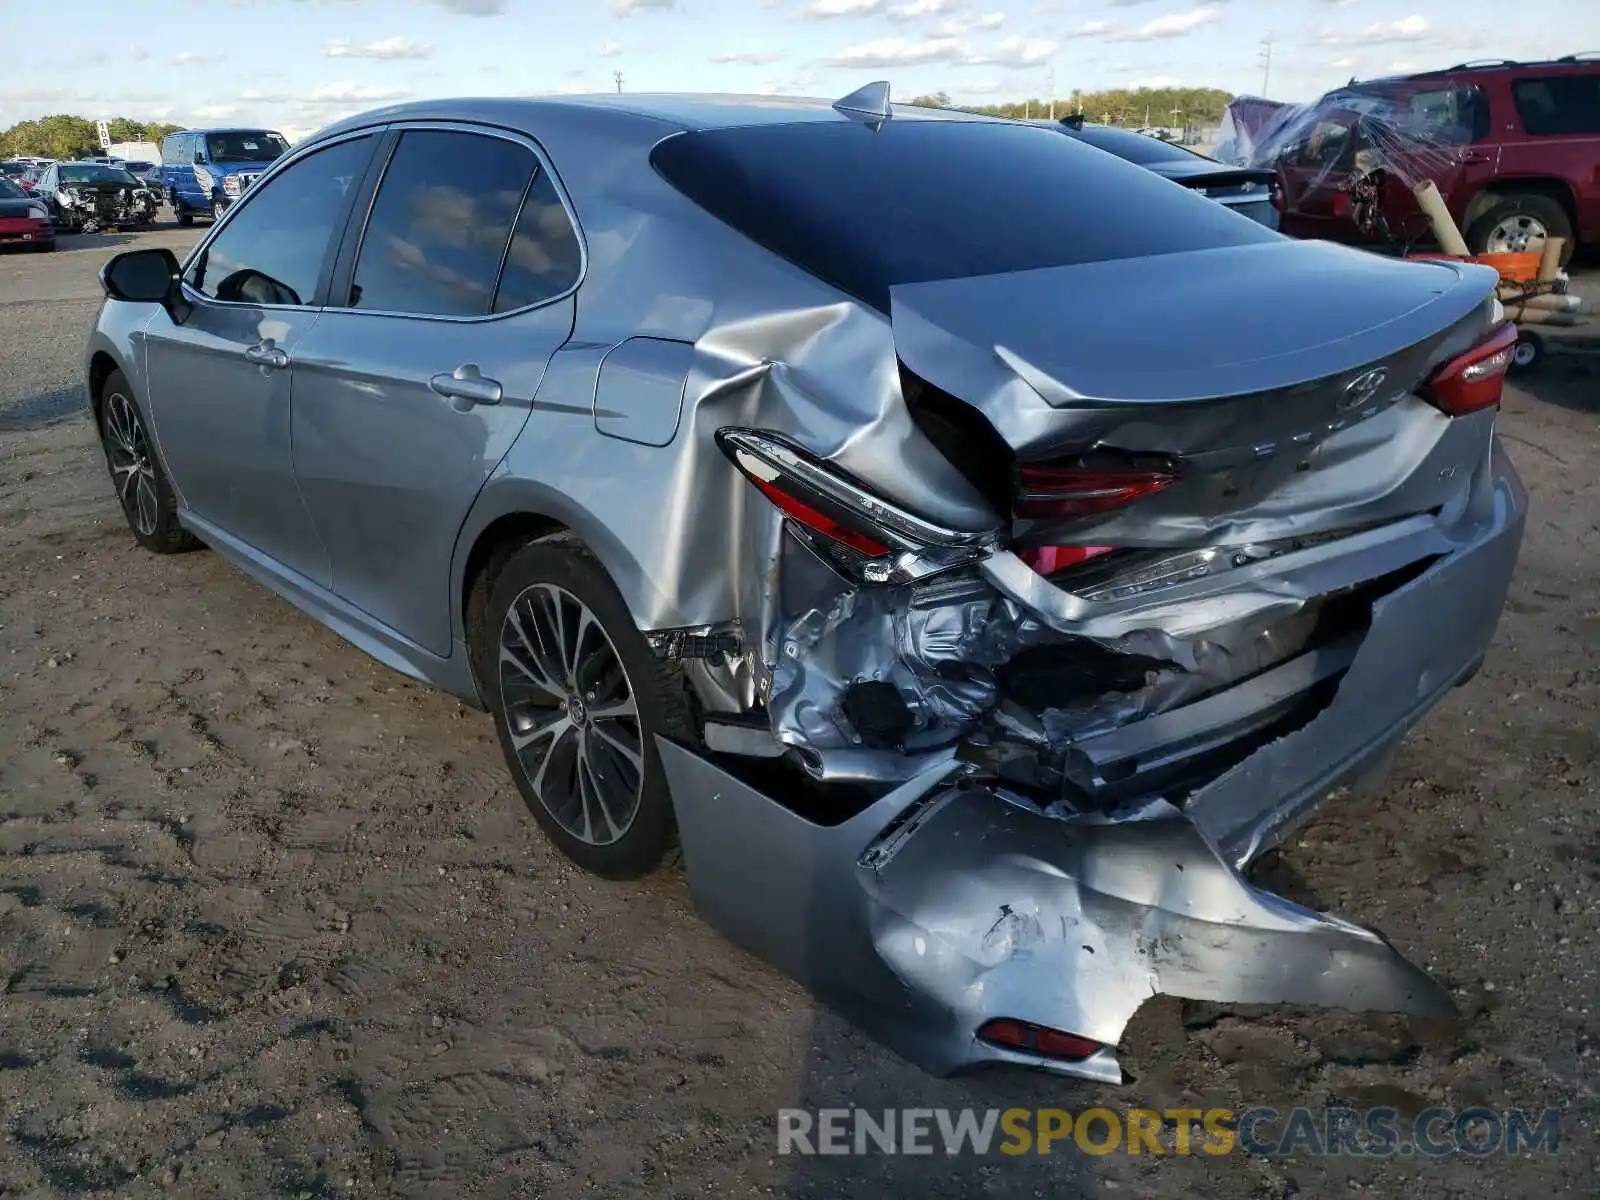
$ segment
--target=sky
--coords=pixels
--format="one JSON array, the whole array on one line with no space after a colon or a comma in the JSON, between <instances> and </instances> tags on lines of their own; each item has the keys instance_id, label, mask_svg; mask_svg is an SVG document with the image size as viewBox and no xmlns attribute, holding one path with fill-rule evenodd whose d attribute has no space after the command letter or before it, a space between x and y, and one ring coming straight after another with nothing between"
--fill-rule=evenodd
<instances>
[{"instance_id":1,"label":"sky","mask_svg":"<svg viewBox=\"0 0 1600 1200\"><path fill-rule=\"evenodd\" d=\"M53 112L202 124L244 123L274 127L296 137L355 112L403 99L615 90L619 71L624 91L709 91L841 96L867 82L886 78L899 99L941 90L968 105L1110 87L1189 85L1303 102L1349 79L1440 67L1479 58L1543 58L1600 48L1600 0L1535 0L1536 20L1507 21L1500 0L212 0L172 0L136 6L114 0L53 0L47 21L0 70L0 127ZM1271 37L1270 76L1263 58L1263 39Z\"/></svg>"}]
</instances>

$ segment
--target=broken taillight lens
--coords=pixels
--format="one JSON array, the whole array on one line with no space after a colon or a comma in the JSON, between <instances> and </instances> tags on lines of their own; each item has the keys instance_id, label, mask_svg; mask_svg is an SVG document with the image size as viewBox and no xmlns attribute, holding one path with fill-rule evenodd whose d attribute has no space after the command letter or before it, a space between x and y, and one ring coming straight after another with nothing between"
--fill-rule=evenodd
<instances>
[{"instance_id":1,"label":"broken taillight lens","mask_svg":"<svg viewBox=\"0 0 1600 1200\"><path fill-rule=\"evenodd\" d=\"M1516 325L1508 323L1501 326L1484 341L1446 364L1433 374L1421 390L1424 397L1437 408L1452 416L1465 415L1499 405L1502 399L1504 380L1512 361L1519 335Z\"/></svg>"},{"instance_id":2,"label":"broken taillight lens","mask_svg":"<svg viewBox=\"0 0 1600 1200\"><path fill-rule=\"evenodd\" d=\"M987 1022L978 1031L978 1038L996 1045L1046 1057L1070 1061L1083 1061L1103 1048L1101 1044L1085 1037L1018 1020L998 1018Z\"/></svg>"},{"instance_id":3,"label":"broken taillight lens","mask_svg":"<svg viewBox=\"0 0 1600 1200\"><path fill-rule=\"evenodd\" d=\"M1056 572L1113 551L1116 547L1104 546L1036 546L1017 549L1017 556L1038 574L1046 577Z\"/></svg>"},{"instance_id":4,"label":"broken taillight lens","mask_svg":"<svg viewBox=\"0 0 1600 1200\"><path fill-rule=\"evenodd\" d=\"M1019 518L1042 519L1070 519L1105 513L1162 490L1180 478L1174 471L1149 469L1133 469L1027 464L1019 468L1014 514Z\"/></svg>"},{"instance_id":5,"label":"broken taillight lens","mask_svg":"<svg viewBox=\"0 0 1600 1200\"><path fill-rule=\"evenodd\" d=\"M880 556L889 553L889 547L864 533L851 529L842 522L823 513L783 490L781 479L768 480L750 476L751 482L785 514L815 532L872 557Z\"/></svg>"},{"instance_id":6,"label":"broken taillight lens","mask_svg":"<svg viewBox=\"0 0 1600 1200\"><path fill-rule=\"evenodd\" d=\"M864 582L890 583L909 568L899 561L909 555L917 560L918 575L974 561L997 545L999 530L952 530L935 524L881 496L837 466L819 458L772 431L726 427L717 431L716 442L740 472L786 515L807 530L874 560L896 555L896 562L859 565Z\"/></svg>"}]
</instances>

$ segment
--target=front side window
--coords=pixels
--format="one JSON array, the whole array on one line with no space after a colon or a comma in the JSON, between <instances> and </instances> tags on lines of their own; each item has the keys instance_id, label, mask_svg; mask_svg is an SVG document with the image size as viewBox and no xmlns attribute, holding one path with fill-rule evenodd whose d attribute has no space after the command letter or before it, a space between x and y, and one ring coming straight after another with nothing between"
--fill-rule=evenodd
<instances>
[{"instance_id":1,"label":"front side window","mask_svg":"<svg viewBox=\"0 0 1600 1200\"><path fill-rule=\"evenodd\" d=\"M373 311L452 317L488 315L517 214L539 162L523 145L494 136L431 130L404 132L379 185L355 267L349 306Z\"/></svg>"},{"instance_id":2,"label":"front side window","mask_svg":"<svg viewBox=\"0 0 1600 1200\"><path fill-rule=\"evenodd\" d=\"M1576 74L1519 80L1513 86L1513 96L1525 130L1532 136L1564 136L1600 134L1600 74Z\"/></svg>"},{"instance_id":3,"label":"front side window","mask_svg":"<svg viewBox=\"0 0 1600 1200\"><path fill-rule=\"evenodd\" d=\"M356 186L371 154L374 137L364 135L309 154L252 192L190 267L188 283L207 297L230 302L300 306L311 304L335 231L343 225L349 191Z\"/></svg>"},{"instance_id":4,"label":"front side window","mask_svg":"<svg viewBox=\"0 0 1600 1200\"><path fill-rule=\"evenodd\" d=\"M7 178L0 177L0 199L26 199L26 193Z\"/></svg>"},{"instance_id":5,"label":"front side window","mask_svg":"<svg viewBox=\"0 0 1600 1200\"><path fill-rule=\"evenodd\" d=\"M1414 93L1405 101L1402 132L1414 141L1424 144L1466 145L1478 140L1488 129L1488 112L1483 93L1477 87L1456 87Z\"/></svg>"},{"instance_id":6,"label":"front side window","mask_svg":"<svg viewBox=\"0 0 1600 1200\"><path fill-rule=\"evenodd\" d=\"M208 161L214 164L239 163L257 163L273 161L289 150L287 142L280 134L268 131L231 131L204 135Z\"/></svg>"}]
</instances>

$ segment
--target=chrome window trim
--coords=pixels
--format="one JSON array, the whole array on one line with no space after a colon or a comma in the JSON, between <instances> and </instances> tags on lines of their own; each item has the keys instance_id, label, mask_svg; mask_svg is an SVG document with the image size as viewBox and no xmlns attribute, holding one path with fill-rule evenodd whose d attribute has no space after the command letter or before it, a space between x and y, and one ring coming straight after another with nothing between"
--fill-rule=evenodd
<instances>
[{"instance_id":1,"label":"chrome window trim","mask_svg":"<svg viewBox=\"0 0 1600 1200\"><path fill-rule=\"evenodd\" d=\"M495 297L502 282L505 262L529 193L540 172L547 173L576 237L580 255L577 273L572 284L562 292L517 309L469 316L456 316L357 308L346 305L326 305L326 311L382 318L431 321L458 324L478 324L508 319L562 302L575 294L586 278L589 261L586 239L567 191L544 151L531 136L497 126L446 120L393 121L385 129L390 132L429 131L497 137L521 146L533 153L537 166L518 209L496 281ZM360 233L351 262L351 280L359 264L373 208L393 159L391 152L369 200L368 210L362 217Z\"/></svg>"},{"instance_id":2,"label":"chrome window trim","mask_svg":"<svg viewBox=\"0 0 1600 1200\"><path fill-rule=\"evenodd\" d=\"M386 123L347 132L336 137L306 143L277 160L258 176L254 185L236 201L226 207L222 219L218 220L184 260L180 272L180 284L185 298L191 302L216 307L305 313L322 311L327 306L268 304L220 300L205 294L193 286L188 278L192 266L239 211L264 189L276 174L322 150L363 137L376 136L380 142L388 127Z\"/></svg>"}]
</instances>

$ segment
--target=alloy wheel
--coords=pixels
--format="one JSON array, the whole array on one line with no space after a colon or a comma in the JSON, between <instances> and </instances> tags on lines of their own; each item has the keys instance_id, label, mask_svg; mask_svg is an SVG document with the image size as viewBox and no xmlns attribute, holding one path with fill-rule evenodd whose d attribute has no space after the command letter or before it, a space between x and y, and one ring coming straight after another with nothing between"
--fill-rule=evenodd
<instances>
[{"instance_id":1,"label":"alloy wheel","mask_svg":"<svg viewBox=\"0 0 1600 1200\"><path fill-rule=\"evenodd\" d=\"M638 814L644 779L643 735L636 696L621 659L599 619L579 598L556 584L539 583L522 591L507 611L500 633L498 674L502 708L516 762L542 806L561 828L584 843L602 847L625 836Z\"/></svg>"},{"instance_id":2,"label":"alloy wheel","mask_svg":"<svg viewBox=\"0 0 1600 1200\"><path fill-rule=\"evenodd\" d=\"M1515 213L1498 222L1489 233L1485 247L1487 253L1535 252L1542 249L1548 235L1545 224L1538 217L1525 213Z\"/></svg>"},{"instance_id":3,"label":"alloy wheel","mask_svg":"<svg viewBox=\"0 0 1600 1200\"><path fill-rule=\"evenodd\" d=\"M114 392L105 401L104 430L106 447L116 490L130 521L139 533L148 537L154 535L160 517L154 465L148 439L136 408L124 394Z\"/></svg>"}]
</instances>

